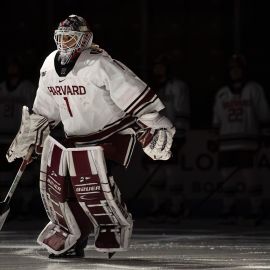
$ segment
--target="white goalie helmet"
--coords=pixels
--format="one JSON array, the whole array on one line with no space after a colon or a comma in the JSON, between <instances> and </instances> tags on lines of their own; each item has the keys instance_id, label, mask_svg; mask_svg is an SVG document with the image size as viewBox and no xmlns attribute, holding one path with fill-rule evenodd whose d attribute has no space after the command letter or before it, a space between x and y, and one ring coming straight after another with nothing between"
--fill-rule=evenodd
<instances>
[{"instance_id":1,"label":"white goalie helmet","mask_svg":"<svg viewBox=\"0 0 270 270\"><path fill-rule=\"evenodd\" d=\"M54 33L54 39L58 50L60 54L61 64L66 64L84 50L91 47L92 42L93 38L93 34L90 30L85 19L79 16L75 15L70 15L68 18L61 22L60 22L58 27Z\"/></svg>"}]
</instances>

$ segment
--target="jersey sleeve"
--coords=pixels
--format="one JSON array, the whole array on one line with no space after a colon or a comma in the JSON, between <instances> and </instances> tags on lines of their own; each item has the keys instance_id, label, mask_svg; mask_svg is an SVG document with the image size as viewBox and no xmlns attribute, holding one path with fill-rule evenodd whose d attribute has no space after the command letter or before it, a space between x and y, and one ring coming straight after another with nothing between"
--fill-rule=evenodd
<instances>
[{"instance_id":1,"label":"jersey sleeve","mask_svg":"<svg viewBox=\"0 0 270 270\"><path fill-rule=\"evenodd\" d=\"M104 80L106 89L110 91L110 95L114 103L122 110L126 113L133 115L138 117L146 113L154 112L158 112L164 108L163 104L154 91L139 78L128 68L125 65L118 61L108 57L104 57L101 61L101 67L103 71Z\"/></svg>"},{"instance_id":2,"label":"jersey sleeve","mask_svg":"<svg viewBox=\"0 0 270 270\"><path fill-rule=\"evenodd\" d=\"M268 125L269 127L270 123L270 114L269 105L268 103L263 89L262 86L256 83L253 83L254 96L253 100L255 107L256 112L258 120L261 126Z\"/></svg>"},{"instance_id":3,"label":"jersey sleeve","mask_svg":"<svg viewBox=\"0 0 270 270\"><path fill-rule=\"evenodd\" d=\"M47 118L49 122L52 127L56 126L60 121L60 114L59 109L57 104L50 93L45 86L46 76L45 74L44 76L42 71L41 74L38 89L36 95L33 106L33 112L37 114L41 115Z\"/></svg>"},{"instance_id":4,"label":"jersey sleeve","mask_svg":"<svg viewBox=\"0 0 270 270\"><path fill-rule=\"evenodd\" d=\"M221 112L220 105L220 90L216 95L215 97L213 109L213 112L212 125L214 129L219 129L221 124L221 120L220 113Z\"/></svg>"},{"instance_id":5,"label":"jersey sleeve","mask_svg":"<svg viewBox=\"0 0 270 270\"><path fill-rule=\"evenodd\" d=\"M190 102L189 89L186 83L185 83L181 81L175 81L175 82L172 88L173 94L173 107L175 114L175 118L174 122L177 131L176 134L181 137L184 136L184 135L189 128L190 124Z\"/></svg>"},{"instance_id":6,"label":"jersey sleeve","mask_svg":"<svg viewBox=\"0 0 270 270\"><path fill-rule=\"evenodd\" d=\"M189 91L188 87L186 83L182 82L181 83L177 81L175 86L173 89L175 99L174 100L174 108L177 114L178 113L179 115L188 116L189 116L190 112L190 104Z\"/></svg>"}]
</instances>

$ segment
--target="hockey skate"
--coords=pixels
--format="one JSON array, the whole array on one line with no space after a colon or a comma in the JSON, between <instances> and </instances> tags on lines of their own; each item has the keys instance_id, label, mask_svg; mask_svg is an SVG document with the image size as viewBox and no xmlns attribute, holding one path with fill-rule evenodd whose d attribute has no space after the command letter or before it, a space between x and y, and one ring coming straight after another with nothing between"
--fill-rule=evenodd
<instances>
[{"instance_id":1,"label":"hockey skate","mask_svg":"<svg viewBox=\"0 0 270 270\"><path fill-rule=\"evenodd\" d=\"M71 249L61 254L57 255L53 254L49 254L49 258L51 259L68 258L84 258L85 255L84 250L85 249L72 248Z\"/></svg>"},{"instance_id":2,"label":"hockey skate","mask_svg":"<svg viewBox=\"0 0 270 270\"><path fill-rule=\"evenodd\" d=\"M84 248L87 246L87 238L82 244L78 245L76 245L71 248L65 252L57 255L52 253L47 256L51 259L71 258L84 258L85 256Z\"/></svg>"},{"instance_id":3,"label":"hockey skate","mask_svg":"<svg viewBox=\"0 0 270 270\"><path fill-rule=\"evenodd\" d=\"M111 259L112 257L115 253L116 252L109 252L108 254L108 258Z\"/></svg>"}]
</instances>

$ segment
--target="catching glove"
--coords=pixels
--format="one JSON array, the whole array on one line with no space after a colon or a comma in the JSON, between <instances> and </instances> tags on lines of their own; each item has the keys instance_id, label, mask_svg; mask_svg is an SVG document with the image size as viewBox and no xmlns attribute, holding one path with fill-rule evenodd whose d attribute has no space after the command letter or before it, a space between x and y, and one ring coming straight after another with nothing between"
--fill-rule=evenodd
<instances>
[{"instance_id":1,"label":"catching glove","mask_svg":"<svg viewBox=\"0 0 270 270\"><path fill-rule=\"evenodd\" d=\"M36 114L30 114L27 106L23 106L22 113L22 118L20 128L17 134L9 148L6 155L8 162L13 162L17 158L21 158L25 156L28 152L30 146L35 144L35 151L37 154L41 154L42 148L44 141L49 134L50 130L48 120L44 117L40 115Z\"/></svg>"}]
</instances>

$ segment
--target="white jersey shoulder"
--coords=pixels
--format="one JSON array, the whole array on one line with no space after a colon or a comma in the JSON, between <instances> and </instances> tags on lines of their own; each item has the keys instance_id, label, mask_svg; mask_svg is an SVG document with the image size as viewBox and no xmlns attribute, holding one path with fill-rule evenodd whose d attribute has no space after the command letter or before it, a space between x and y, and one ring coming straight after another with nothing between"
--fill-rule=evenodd
<instances>
[{"instance_id":1,"label":"white jersey shoulder","mask_svg":"<svg viewBox=\"0 0 270 270\"><path fill-rule=\"evenodd\" d=\"M254 81L248 81L245 85L242 90L242 93L247 93L252 94L257 91L263 91L263 87L258 83ZM218 91L216 95L217 98L221 98L225 96L227 97L233 95L234 95L230 88L226 85L227 86L222 86Z\"/></svg>"},{"instance_id":2,"label":"white jersey shoulder","mask_svg":"<svg viewBox=\"0 0 270 270\"><path fill-rule=\"evenodd\" d=\"M52 52L46 57L40 70L40 73L49 71L50 70L54 70L54 62L55 56L57 52L57 50L56 50ZM43 77L45 75L44 73Z\"/></svg>"},{"instance_id":3,"label":"white jersey shoulder","mask_svg":"<svg viewBox=\"0 0 270 270\"><path fill-rule=\"evenodd\" d=\"M227 86L223 86L217 91L216 95L216 99L221 99L223 97L227 97L231 95L231 91L229 87Z\"/></svg>"}]
</instances>

